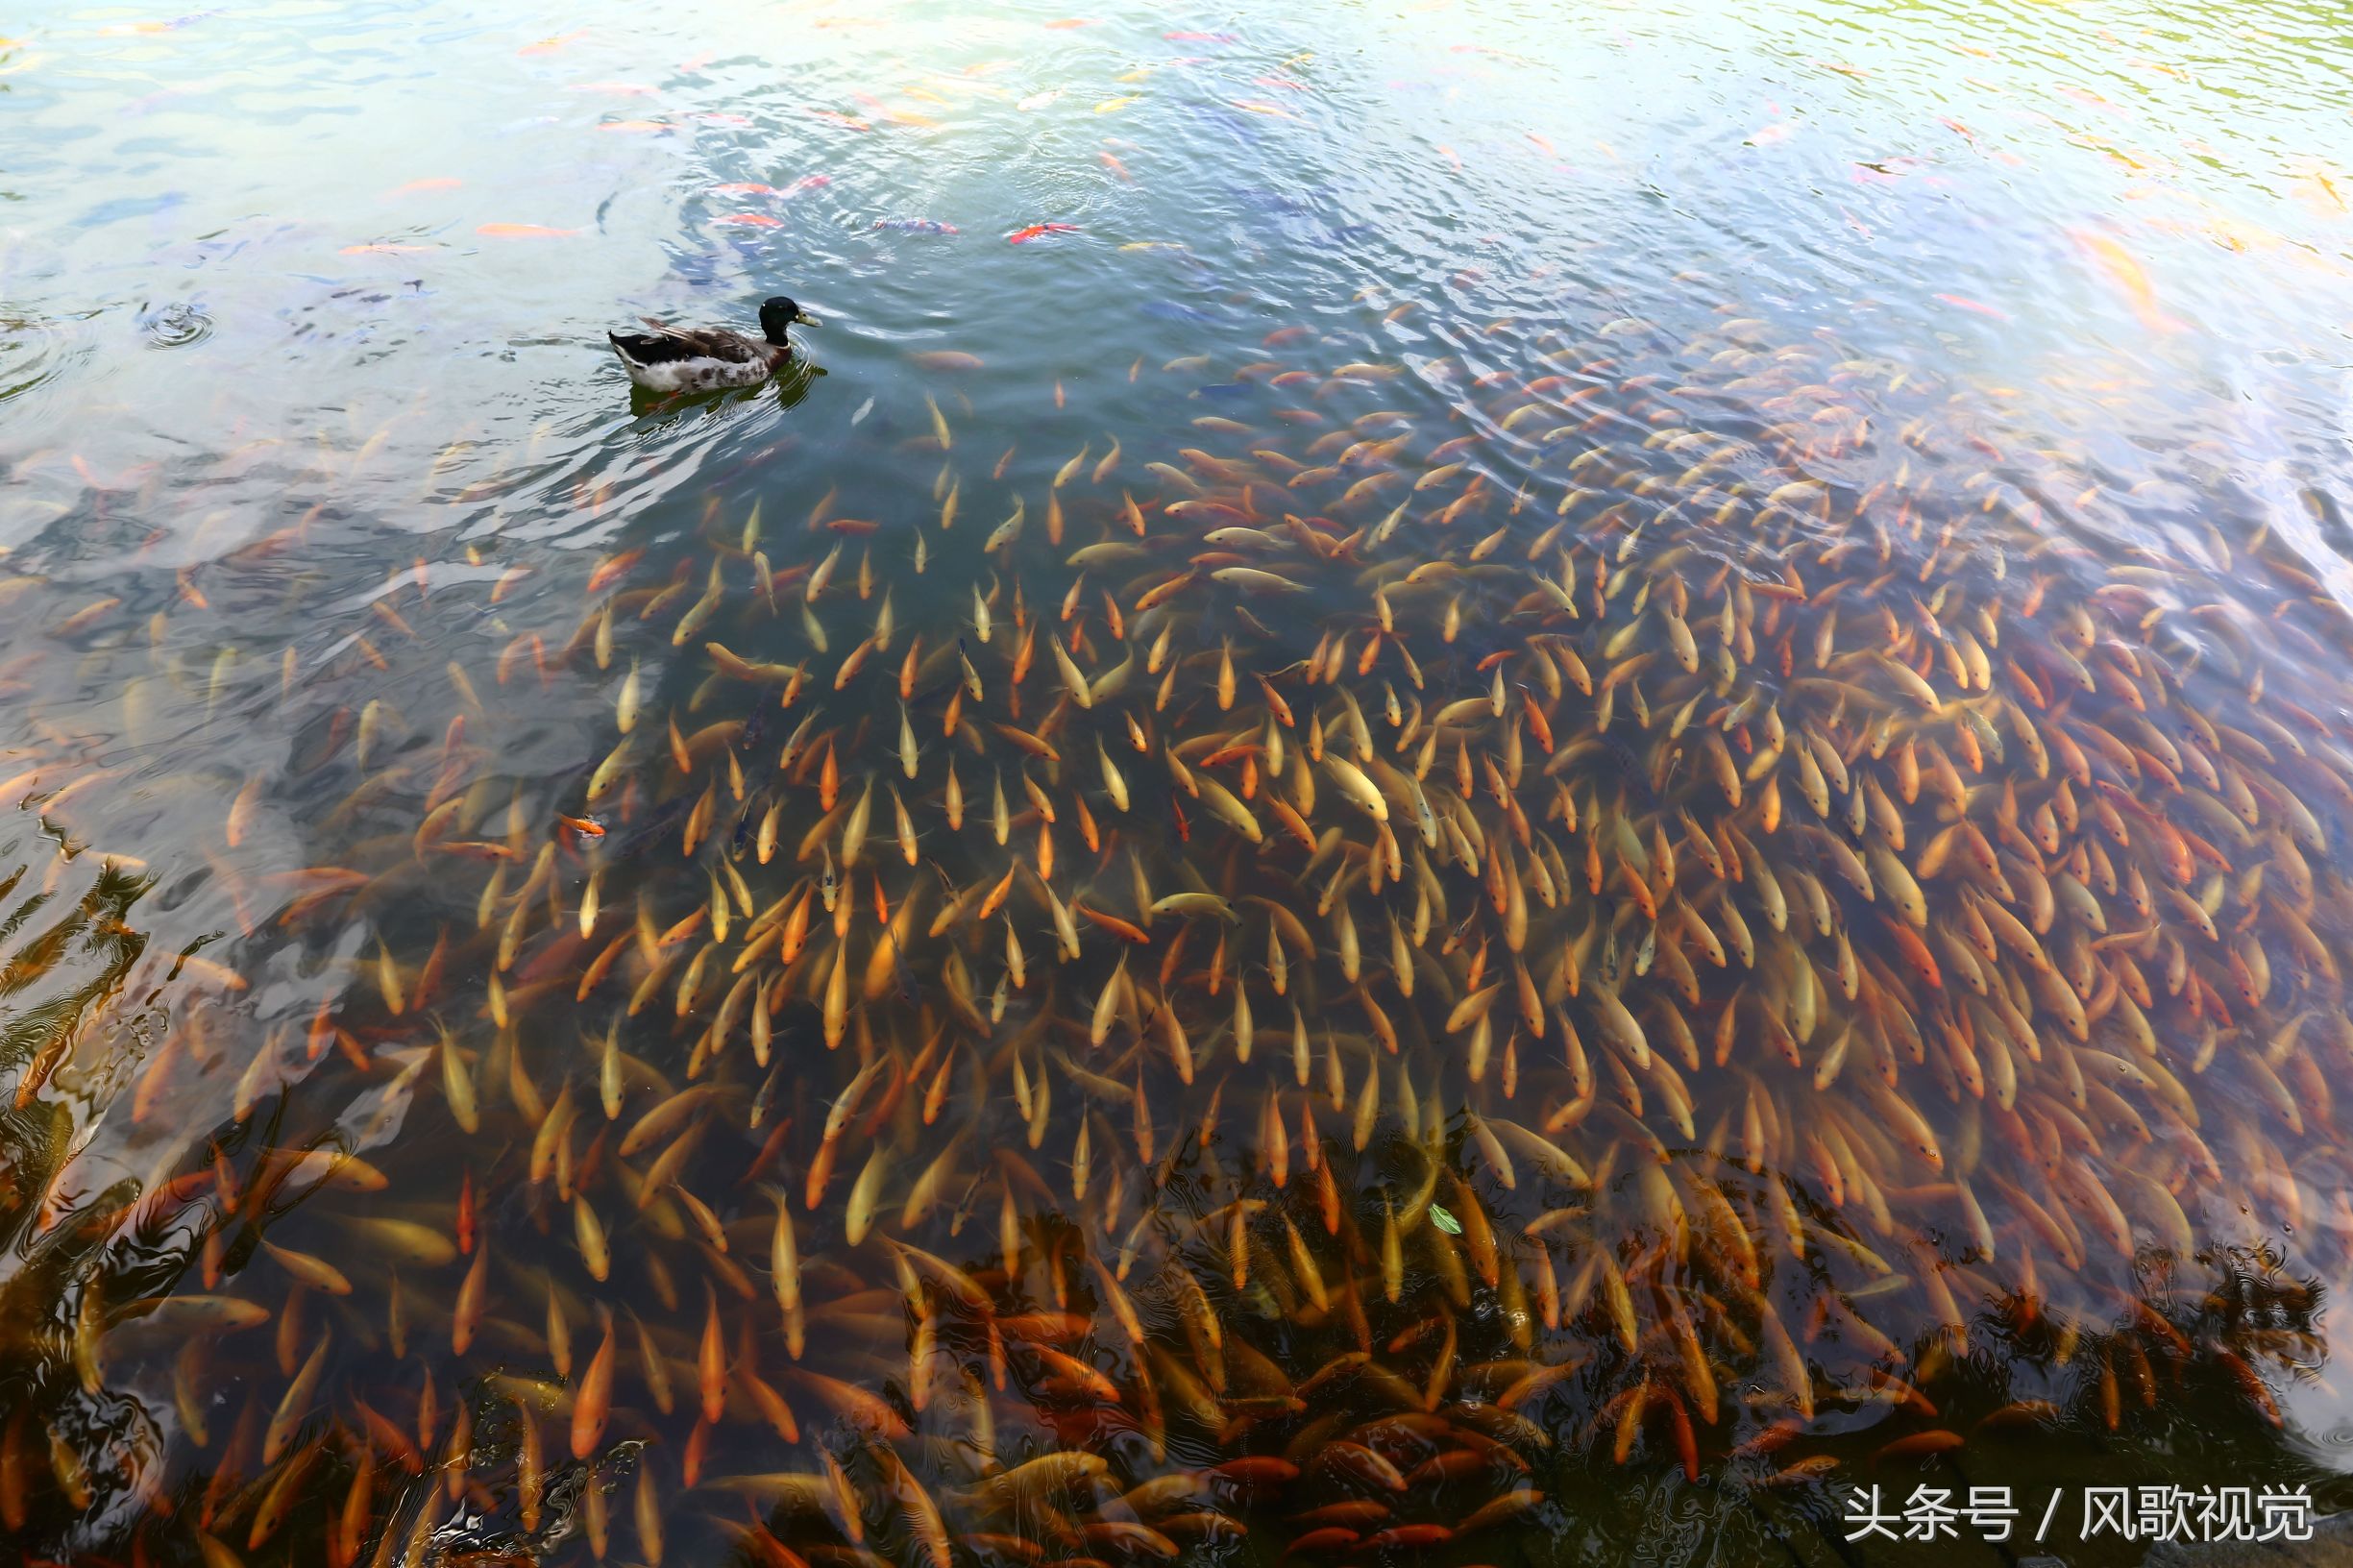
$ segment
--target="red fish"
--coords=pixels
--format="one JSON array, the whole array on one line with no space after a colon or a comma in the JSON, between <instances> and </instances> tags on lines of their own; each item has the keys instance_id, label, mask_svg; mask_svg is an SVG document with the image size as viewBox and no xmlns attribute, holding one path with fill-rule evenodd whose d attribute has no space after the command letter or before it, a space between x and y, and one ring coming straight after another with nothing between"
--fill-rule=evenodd
<instances>
[{"instance_id":1,"label":"red fish","mask_svg":"<svg viewBox=\"0 0 2353 1568\"><path fill-rule=\"evenodd\" d=\"M713 220L715 224L758 227L782 227L782 221L770 215L748 212L737 212L721 216Z\"/></svg>"},{"instance_id":2,"label":"red fish","mask_svg":"<svg viewBox=\"0 0 2353 1568\"><path fill-rule=\"evenodd\" d=\"M1038 223L1025 226L1007 236L1010 243L1020 244L1048 233L1080 232L1079 226L1063 223Z\"/></svg>"},{"instance_id":3,"label":"red fish","mask_svg":"<svg viewBox=\"0 0 2353 1568\"><path fill-rule=\"evenodd\" d=\"M803 176L785 188L755 182L741 182L717 184L709 188L716 194L759 195L789 198L808 189L820 188L830 184L830 177L822 175Z\"/></svg>"},{"instance_id":4,"label":"red fish","mask_svg":"<svg viewBox=\"0 0 2353 1568\"><path fill-rule=\"evenodd\" d=\"M1996 307L1965 297L1948 293L1938 293L1934 297L1947 304L1998 320L2006 322L2012 319L2007 313Z\"/></svg>"}]
</instances>

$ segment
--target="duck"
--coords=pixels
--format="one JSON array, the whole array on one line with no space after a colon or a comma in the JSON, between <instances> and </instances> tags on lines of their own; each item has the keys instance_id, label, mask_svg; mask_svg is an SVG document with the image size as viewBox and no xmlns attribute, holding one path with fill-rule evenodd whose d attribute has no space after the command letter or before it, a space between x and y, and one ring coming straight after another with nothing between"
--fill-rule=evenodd
<instances>
[{"instance_id":1,"label":"duck","mask_svg":"<svg viewBox=\"0 0 2353 1568\"><path fill-rule=\"evenodd\" d=\"M791 298L779 296L764 300L759 311L760 337L730 328L681 329L651 318L641 318L650 331L643 333L607 332L609 342L634 383L659 394L750 386L764 382L792 360L794 351L787 332L791 324L821 325Z\"/></svg>"}]
</instances>

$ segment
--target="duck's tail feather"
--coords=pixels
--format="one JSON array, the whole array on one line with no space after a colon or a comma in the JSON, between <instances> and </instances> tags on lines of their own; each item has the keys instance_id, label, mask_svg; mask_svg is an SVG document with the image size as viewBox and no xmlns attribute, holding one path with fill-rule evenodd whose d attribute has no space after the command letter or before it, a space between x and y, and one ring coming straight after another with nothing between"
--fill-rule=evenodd
<instances>
[{"instance_id":1,"label":"duck's tail feather","mask_svg":"<svg viewBox=\"0 0 2353 1568\"><path fill-rule=\"evenodd\" d=\"M681 361L693 357L692 349L674 337L645 333L625 334L608 331L608 339L617 355L631 365L647 365Z\"/></svg>"}]
</instances>

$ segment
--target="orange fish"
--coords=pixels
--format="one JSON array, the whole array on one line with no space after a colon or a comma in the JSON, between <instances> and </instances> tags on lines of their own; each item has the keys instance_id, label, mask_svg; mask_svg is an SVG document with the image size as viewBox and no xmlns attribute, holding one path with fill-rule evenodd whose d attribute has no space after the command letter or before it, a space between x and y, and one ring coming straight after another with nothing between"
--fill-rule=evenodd
<instances>
[{"instance_id":1,"label":"orange fish","mask_svg":"<svg viewBox=\"0 0 2353 1568\"><path fill-rule=\"evenodd\" d=\"M2089 231L2071 231L2071 235L2091 255L2123 292L2141 325L2149 331L2163 333L2180 330L2185 324L2164 311L2158 302L2154 286L2139 260L2116 240Z\"/></svg>"},{"instance_id":2,"label":"orange fish","mask_svg":"<svg viewBox=\"0 0 2353 1568\"><path fill-rule=\"evenodd\" d=\"M430 191L459 188L463 184L462 180L452 177L433 177L415 180L404 184L386 192L385 197L390 198Z\"/></svg>"},{"instance_id":3,"label":"orange fish","mask_svg":"<svg viewBox=\"0 0 2353 1568\"><path fill-rule=\"evenodd\" d=\"M1074 901L1071 906L1071 912L1126 942L1141 945L1149 945L1152 940L1148 932L1131 922Z\"/></svg>"},{"instance_id":4,"label":"orange fish","mask_svg":"<svg viewBox=\"0 0 2353 1568\"><path fill-rule=\"evenodd\" d=\"M749 212L737 212L721 216L712 220L715 224L771 228L783 226L781 220L768 215Z\"/></svg>"},{"instance_id":5,"label":"orange fish","mask_svg":"<svg viewBox=\"0 0 2353 1568\"><path fill-rule=\"evenodd\" d=\"M536 40L518 49L517 54L521 56L529 56L551 53L568 43L584 36L584 30L576 30L571 33L559 36L552 36Z\"/></svg>"},{"instance_id":6,"label":"orange fish","mask_svg":"<svg viewBox=\"0 0 2353 1568\"><path fill-rule=\"evenodd\" d=\"M602 1343L592 1359L576 1393L571 1439L574 1458L583 1460L595 1453L610 1413L615 1344L614 1326L608 1318Z\"/></svg>"},{"instance_id":7,"label":"orange fish","mask_svg":"<svg viewBox=\"0 0 2353 1568\"><path fill-rule=\"evenodd\" d=\"M592 573L586 587L586 593L593 595L626 574L643 556L644 549L633 549L611 556L600 563Z\"/></svg>"}]
</instances>

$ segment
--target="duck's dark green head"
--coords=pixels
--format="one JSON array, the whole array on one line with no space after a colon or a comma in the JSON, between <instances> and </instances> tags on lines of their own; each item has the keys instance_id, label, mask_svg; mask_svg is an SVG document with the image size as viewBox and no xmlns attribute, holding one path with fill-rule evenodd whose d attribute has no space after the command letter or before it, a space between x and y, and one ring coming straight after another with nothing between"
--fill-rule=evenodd
<instances>
[{"instance_id":1,"label":"duck's dark green head","mask_svg":"<svg viewBox=\"0 0 2353 1568\"><path fill-rule=\"evenodd\" d=\"M767 299L760 307L759 317L764 335L769 342L781 345L787 342L787 327L796 323L813 326L821 324L814 318L808 315L790 298L779 296Z\"/></svg>"}]
</instances>

